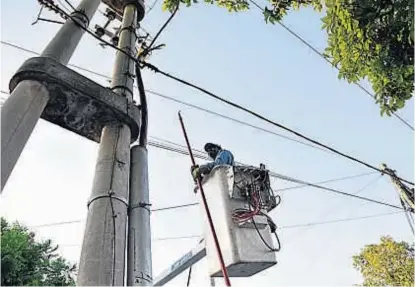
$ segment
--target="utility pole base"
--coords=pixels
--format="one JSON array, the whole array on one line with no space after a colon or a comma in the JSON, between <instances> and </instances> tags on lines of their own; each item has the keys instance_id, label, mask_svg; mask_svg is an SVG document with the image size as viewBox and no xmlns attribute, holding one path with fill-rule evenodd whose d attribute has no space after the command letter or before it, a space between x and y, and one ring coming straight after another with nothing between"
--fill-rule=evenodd
<instances>
[{"instance_id":1,"label":"utility pole base","mask_svg":"<svg viewBox=\"0 0 415 287\"><path fill-rule=\"evenodd\" d=\"M96 142L100 141L102 129L106 126L116 123L126 124L131 129L131 142L137 139L139 133L140 115L139 108L132 103L128 102L123 96L119 95L89 79L79 74L62 64L48 57L36 57L30 59L25 62L13 77L10 83L10 89L12 92L20 82L27 80L37 81L43 84L49 92L49 100L41 116L44 119L73 132Z\"/></svg>"}]
</instances>

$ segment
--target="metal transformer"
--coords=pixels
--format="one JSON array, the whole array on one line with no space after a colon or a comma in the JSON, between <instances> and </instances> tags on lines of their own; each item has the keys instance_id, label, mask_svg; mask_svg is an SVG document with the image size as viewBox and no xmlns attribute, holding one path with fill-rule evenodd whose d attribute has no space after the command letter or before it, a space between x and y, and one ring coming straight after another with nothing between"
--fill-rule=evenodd
<instances>
[{"instance_id":1,"label":"metal transformer","mask_svg":"<svg viewBox=\"0 0 415 287\"><path fill-rule=\"evenodd\" d=\"M276 253L270 250L274 246L267 213L278 205L270 187L268 171L261 164L261 168L241 166L216 166L208 176L203 179L202 183L215 228L222 251L226 267L230 277L249 277L276 264ZM209 228L206 213L203 211L204 227L209 273L211 277L223 277L219 263L212 235ZM257 196L255 201L260 210L252 219L239 222L235 219L235 215L238 210L244 210L248 214L252 208L251 196L254 192Z\"/></svg>"}]
</instances>

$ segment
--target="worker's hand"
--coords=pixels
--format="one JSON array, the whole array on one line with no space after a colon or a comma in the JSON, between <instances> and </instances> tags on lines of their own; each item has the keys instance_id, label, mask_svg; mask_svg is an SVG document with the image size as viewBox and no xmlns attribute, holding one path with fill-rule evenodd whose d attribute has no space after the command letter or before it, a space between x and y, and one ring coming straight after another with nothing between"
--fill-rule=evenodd
<instances>
[{"instance_id":1,"label":"worker's hand","mask_svg":"<svg viewBox=\"0 0 415 287\"><path fill-rule=\"evenodd\" d=\"M191 169L191 173L194 180L196 183L196 181L200 176L200 170L198 165L194 165L196 166L192 166Z\"/></svg>"}]
</instances>

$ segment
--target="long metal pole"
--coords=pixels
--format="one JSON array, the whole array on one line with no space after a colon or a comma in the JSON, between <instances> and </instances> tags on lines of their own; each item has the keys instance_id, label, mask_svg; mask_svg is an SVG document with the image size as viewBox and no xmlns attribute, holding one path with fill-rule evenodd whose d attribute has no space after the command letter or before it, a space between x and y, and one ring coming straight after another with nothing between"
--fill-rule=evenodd
<instances>
[{"instance_id":1,"label":"long metal pole","mask_svg":"<svg viewBox=\"0 0 415 287\"><path fill-rule=\"evenodd\" d=\"M1 193L10 175L34 128L49 100L49 93L45 87L39 82L30 80L25 80L19 83L5 102L1 110ZM46 47L41 56L46 57L51 57L63 64L67 65L85 31L70 19L65 23ZM84 13L76 12L71 14L75 21L84 27L88 27L89 22L92 18L98 7L101 1L99 0L83 0L76 9Z\"/></svg>"},{"instance_id":2,"label":"long metal pole","mask_svg":"<svg viewBox=\"0 0 415 287\"><path fill-rule=\"evenodd\" d=\"M91 198L88 205L89 206L77 281L77 285L84 286L124 286L126 234L129 188L131 131L127 125L115 123L112 125L104 127L101 138ZM112 89L117 93L126 97L128 101L132 101L133 80L134 74L129 72L135 67L133 61L122 53L118 51L115 63L112 84ZM122 27L127 27L121 33L118 47L129 53L133 51L132 45L135 41L135 33L137 22L137 9L132 3L124 8Z\"/></svg>"},{"instance_id":3,"label":"long metal pole","mask_svg":"<svg viewBox=\"0 0 415 287\"><path fill-rule=\"evenodd\" d=\"M130 205L128 221L128 236L127 259L127 286L151 286L153 281L152 276L151 237L150 216L148 169L148 157L147 148L137 145L132 147L131 152L130 196L129 205Z\"/></svg>"},{"instance_id":4,"label":"long metal pole","mask_svg":"<svg viewBox=\"0 0 415 287\"><path fill-rule=\"evenodd\" d=\"M209 224L213 237L220 264L222 273L223 274L226 286L231 286L231 284L227 270L224 261L222 253L213 222L207 202L201 181L198 177L196 181L201 194L203 203L208 219ZM197 165L196 164L192 151L190 144L182 118L180 112L178 114L181 126L185 139L188 150L191 160L193 166Z\"/></svg>"}]
</instances>

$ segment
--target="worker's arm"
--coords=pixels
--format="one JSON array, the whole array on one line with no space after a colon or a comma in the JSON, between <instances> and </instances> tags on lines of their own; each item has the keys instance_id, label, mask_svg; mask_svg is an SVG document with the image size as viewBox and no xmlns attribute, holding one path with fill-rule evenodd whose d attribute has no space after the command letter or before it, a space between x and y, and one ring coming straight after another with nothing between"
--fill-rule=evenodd
<instances>
[{"instance_id":1,"label":"worker's arm","mask_svg":"<svg viewBox=\"0 0 415 287\"><path fill-rule=\"evenodd\" d=\"M225 150L222 150L216 158L215 161L199 166L200 174L207 174L215 167L219 165L234 165L233 156L229 151Z\"/></svg>"}]
</instances>

